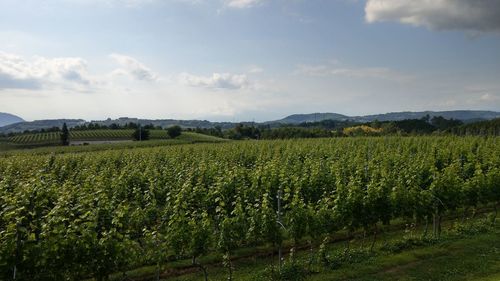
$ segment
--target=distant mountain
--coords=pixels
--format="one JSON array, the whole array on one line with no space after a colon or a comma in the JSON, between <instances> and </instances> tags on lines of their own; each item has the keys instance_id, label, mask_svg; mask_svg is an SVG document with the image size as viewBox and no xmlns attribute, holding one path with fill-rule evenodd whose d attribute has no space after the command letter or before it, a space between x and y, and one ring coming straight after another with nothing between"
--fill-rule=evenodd
<instances>
[{"instance_id":1,"label":"distant mountain","mask_svg":"<svg viewBox=\"0 0 500 281\"><path fill-rule=\"evenodd\" d=\"M25 121L21 118L15 115L7 113L4 113L0 112L0 127L20 122L24 122Z\"/></svg>"},{"instance_id":2,"label":"distant mountain","mask_svg":"<svg viewBox=\"0 0 500 281\"><path fill-rule=\"evenodd\" d=\"M166 128L176 125L186 128L213 128L217 126L221 127L223 129L233 128L237 123L225 122L213 122L205 120L186 120L164 119L143 119L124 117L116 119L110 119L99 121L100 120L90 122L108 126L114 123L122 126L129 123L139 123L142 125L147 125L151 124L155 126ZM252 122L242 122L248 124L255 124Z\"/></svg>"},{"instance_id":3,"label":"distant mountain","mask_svg":"<svg viewBox=\"0 0 500 281\"><path fill-rule=\"evenodd\" d=\"M341 114L333 113L313 113L309 114L297 114L291 115L279 120L267 122L265 123L293 124L297 124L309 122L316 122L326 120L346 120L351 118L349 117Z\"/></svg>"},{"instance_id":4,"label":"distant mountain","mask_svg":"<svg viewBox=\"0 0 500 281\"><path fill-rule=\"evenodd\" d=\"M483 120L489 120L494 119L500 117L500 112L488 111L459 110L458 110L456 111L434 111L412 112L395 112L383 114L371 115L354 117L355 120L359 122L370 122L375 120L384 121L398 121L408 119L420 119L428 115L432 118L432 117L437 116L441 116L447 119L457 119L466 122L466 123L471 122Z\"/></svg>"},{"instance_id":5,"label":"distant mountain","mask_svg":"<svg viewBox=\"0 0 500 281\"><path fill-rule=\"evenodd\" d=\"M26 130L37 130L50 128L55 127L62 127L65 122L69 128L74 127L74 126L84 124L86 121L82 119L55 119L53 120L39 120L28 122L22 122L11 124L6 126L0 127L0 133L22 132Z\"/></svg>"},{"instance_id":6,"label":"distant mountain","mask_svg":"<svg viewBox=\"0 0 500 281\"><path fill-rule=\"evenodd\" d=\"M22 132L26 130L36 130L45 129L53 127L62 127L62 123L67 123L69 128L79 125L90 123L96 123L102 125L109 125L114 124L124 125L128 123L139 123L143 125L151 124L165 128L176 125L186 128L209 128L220 127L224 129L234 128L238 123L242 123L248 125L268 125L272 127L276 127L287 124L294 125L307 122L317 122L326 120L360 122L370 122L375 120L384 121L395 121L409 119L419 119L427 115L431 117L436 116L442 116L448 119L451 118L461 120L467 123L484 120L491 120L496 118L500 118L500 112L486 111L472 111L462 110L460 111L442 111L404 112L396 112L383 114L362 116L349 116L333 113L294 114L279 120L260 123L248 122L241 122L235 123L229 122L213 122L205 120L188 120L160 119L156 120L132 118L124 117L116 119L98 120L88 122L81 119L68 119L40 120L29 122L21 122L0 127L0 133Z\"/></svg>"},{"instance_id":7,"label":"distant mountain","mask_svg":"<svg viewBox=\"0 0 500 281\"><path fill-rule=\"evenodd\" d=\"M483 120L489 120L497 118L500 118L500 112L488 111L456 110L458 111L433 111L411 112L395 112L382 114L361 116L348 116L335 113L322 113L300 114L291 115L279 120L268 122L266 123L293 124L298 124L308 122L321 121L325 120L344 121L348 120L361 123L366 122L370 122L375 120L382 121L398 121L408 119L419 119L429 115L431 118L435 116L441 116L447 119L451 118L460 120L466 123Z\"/></svg>"},{"instance_id":8,"label":"distant mountain","mask_svg":"<svg viewBox=\"0 0 500 281\"><path fill-rule=\"evenodd\" d=\"M205 120L184 120L164 119L154 120L123 117L116 119L96 120L88 122L82 119L64 119L40 120L29 122L23 122L0 127L0 133L15 133L22 132L26 130L37 130L55 127L62 127L63 123L67 124L68 128L72 128L78 125L91 123L108 126L112 124L117 124L122 126L129 123L139 123L142 125L147 125L151 124L165 128L176 125L187 128L213 128L217 126L221 127L223 129L233 128L237 123L223 122L212 122ZM255 124L250 122L245 122L245 124Z\"/></svg>"}]
</instances>

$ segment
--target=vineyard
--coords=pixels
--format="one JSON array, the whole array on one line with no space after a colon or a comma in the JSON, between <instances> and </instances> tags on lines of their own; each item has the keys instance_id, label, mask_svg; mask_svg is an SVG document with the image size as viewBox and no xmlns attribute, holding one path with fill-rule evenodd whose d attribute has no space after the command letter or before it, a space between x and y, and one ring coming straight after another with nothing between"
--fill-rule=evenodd
<instances>
[{"instance_id":1,"label":"vineyard","mask_svg":"<svg viewBox=\"0 0 500 281\"><path fill-rule=\"evenodd\" d=\"M218 253L222 259L229 281L238 269L233 263L235 252L242 248L268 245L281 253L283 243L289 243L291 259L299 245L308 245L312 253L319 253L332 236L341 231L349 233L361 230L376 239L378 227L390 225L397 220L424 227L429 225L429 236L439 238L442 230L442 217L451 214L473 215L481 208L497 209L500 203L500 149L497 138L461 137L390 137L386 138L347 138L277 141L247 141L216 144L205 144L54 155L16 155L0 158L0 280L82 280L88 278L107 280L110 275L147 265L154 266L158 274L165 263L188 258L205 273L207 269L199 260L212 253Z\"/></svg>"},{"instance_id":2,"label":"vineyard","mask_svg":"<svg viewBox=\"0 0 500 281\"><path fill-rule=\"evenodd\" d=\"M132 134L134 130L128 129L113 130L107 129L105 130L92 130L70 131L70 140L75 141L84 141L107 140L132 140ZM9 138L9 142L16 144L56 144L60 143L60 132L44 132L46 133L22 134L16 135ZM165 130L150 130L150 139L167 139L168 136Z\"/></svg>"}]
</instances>

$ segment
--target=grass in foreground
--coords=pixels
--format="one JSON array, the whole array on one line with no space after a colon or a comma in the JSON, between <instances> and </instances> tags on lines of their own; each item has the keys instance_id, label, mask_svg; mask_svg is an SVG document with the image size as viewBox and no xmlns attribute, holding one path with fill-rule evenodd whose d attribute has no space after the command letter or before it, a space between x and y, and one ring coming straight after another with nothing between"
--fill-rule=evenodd
<instances>
[{"instance_id":1,"label":"grass in foreground","mask_svg":"<svg viewBox=\"0 0 500 281\"><path fill-rule=\"evenodd\" d=\"M409 250L394 254L377 252L374 256L369 258L365 261L344 266L338 269L323 269L318 273L309 276L305 280L317 281L329 280L333 281L340 280L374 281L405 280L434 280L438 281L453 280L470 280L487 281L500 280L500 232L497 227L495 232L479 234L475 236L458 239L446 240L435 245ZM273 260L249 261L245 264L241 264L239 269L235 273L234 280L248 281L253 280L259 280L258 273L263 271L273 261ZM211 280L225 280L226 272L224 268L212 269L209 276ZM203 280L203 275L196 273L167 280L186 281Z\"/></svg>"},{"instance_id":2,"label":"grass in foreground","mask_svg":"<svg viewBox=\"0 0 500 281\"><path fill-rule=\"evenodd\" d=\"M485 220L480 219L480 230L472 233L466 229L476 230L477 224L471 224L464 227L454 228L457 222L453 221L446 222L446 227L451 229L439 240L424 240L420 246L411 244L398 250L401 245L413 239L418 240L419 234L409 234L401 229L384 233L377 242L374 252L370 253L367 249L370 242L361 240L359 236L350 242L351 255L355 256L352 262L334 266L322 264L316 252L312 269L315 273L308 275L304 280L317 281L329 280L333 281L342 280L372 281L407 280L446 280L459 280L496 281L500 280L500 227L498 223L487 230L481 229L484 225ZM277 256L262 255L271 248L261 247L253 249L242 249L235 255L241 257L234 261L235 268L232 280L245 281L265 280L262 274L271 265L277 265ZM185 281L193 281L204 280L204 276L195 268L190 268L190 260L180 260L166 265L166 269L162 280ZM215 254L203 258L201 263L208 264L209 280L227 280L227 270L219 263L220 257ZM129 273L130 280L151 280L155 267L142 267ZM328 245L328 254L342 253L346 245L344 241ZM304 250L297 253L297 263L304 267L309 262L310 254L308 250ZM121 275L116 275L112 280L121 280Z\"/></svg>"},{"instance_id":3,"label":"grass in foreground","mask_svg":"<svg viewBox=\"0 0 500 281\"><path fill-rule=\"evenodd\" d=\"M365 262L351 265L335 271L325 271L306 280L378 280L382 281L390 280L489 280L483 278L492 278L497 281L494 276L499 276L500 268L500 232L493 232L463 239L447 241L435 245L403 252L398 254L383 256L378 256Z\"/></svg>"}]
</instances>

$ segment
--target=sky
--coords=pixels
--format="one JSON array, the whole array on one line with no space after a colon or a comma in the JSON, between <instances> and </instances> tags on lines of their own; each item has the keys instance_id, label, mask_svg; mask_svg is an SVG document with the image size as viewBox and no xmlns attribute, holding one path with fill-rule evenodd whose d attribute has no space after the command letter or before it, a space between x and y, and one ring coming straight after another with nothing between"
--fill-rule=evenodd
<instances>
[{"instance_id":1,"label":"sky","mask_svg":"<svg viewBox=\"0 0 500 281\"><path fill-rule=\"evenodd\" d=\"M124 117L159 119L206 119L216 121L258 121L275 120L294 113L333 112L349 115L361 115L400 111L444 110L468 109L500 111L500 1L496 0L0 0L0 111L15 114L27 120L74 118L89 120Z\"/></svg>"}]
</instances>

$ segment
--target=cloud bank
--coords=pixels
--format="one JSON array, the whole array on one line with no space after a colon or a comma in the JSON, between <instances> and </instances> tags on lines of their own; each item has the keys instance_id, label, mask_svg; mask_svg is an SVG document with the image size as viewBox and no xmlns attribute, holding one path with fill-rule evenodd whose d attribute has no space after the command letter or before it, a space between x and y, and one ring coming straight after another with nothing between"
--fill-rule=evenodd
<instances>
[{"instance_id":1,"label":"cloud bank","mask_svg":"<svg viewBox=\"0 0 500 281\"><path fill-rule=\"evenodd\" d=\"M249 88L250 84L247 76L243 74L217 73L213 73L212 76L200 76L194 75L187 73L183 73L179 75L179 80L182 84L193 87L200 87L214 89L228 89L233 90Z\"/></svg>"},{"instance_id":2,"label":"cloud bank","mask_svg":"<svg viewBox=\"0 0 500 281\"><path fill-rule=\"evenodd\" d=\"M438 30L461 30L475 32L500 32L500 1L496 0L391 0L368 0L365 7L365 19L369 23L388 21L394 21L415 26L424 26L431 29Z\"/></svg>"},{"instance_id":3,"label":"cloud bank","mask_svg":"<svg viewBox=\"0 0 500 281\"><path fill-rule=\"evenodd\" d=\"M232 8L240 9L249 8L257 5L263 2L263 0L226 0L225 3L226 6Z\"/></svg>"},{"instance_id":4,"label":"cloud bank","mask_svg":"<svg viewBox=\"0 0 500 281\"><path fill-rule=\"evenodd\" d=\"M78 57L72 57L50 58L39 56L28 58L13 54L0 52L0 90L13 89L37 90L49 88L62 88L70 90L85 91L91 90L95 86L99 86L107 83L110 78L109 73L100 77L89 74L87 61ZM113 54L109 57L121 67L111 72L111 76L124 75L135 80L150 82L158 80L158 75L150 69L133 57L117 54Z\"/></svg>"},{"instance_id":5,"label":"cloud bank","mask_svg":"<svg viewBox=\"0 0 500 281\"><path fill-rule=\"evenodd\" d=\"M154 81L158 79L158 75L150 69L136 59L132 57L124 55L118 54L111 54L110 57L117 63L122 67L115 70L112 74L121 75L127 75L137 80L144 81Z\"/></svg>"},{"instance_id":6,"label":"cloud bank","mask_svg":"<svg viewBox=\"0 0 500 281\"><path fill-rule=\"evenodd\" d=\"M80 58L75 57L59 58L54 58L36 57L32 59L26 59L17 55L0 52L0 90L5 89L27 89L36 90L50 85L57 84L77 86L86 86L90 85L94 82L87 72L87 62Z\"/></svg>"},{"instance_id":7,"label":"cloud bank","mask_svg":"<svg viewBox=\"0 0 500 281\"><path fill-rule=\"evenodd\" d=\"M409 81L413 77L397 72L385 67L353 67L340 65L337 63L332 64L314 65L298 65L295 74L310 76L323 77L329 77L338 76L350 78L371 79L376 79L389 80L403 82Z\"/></svg>"}]
</instances>

